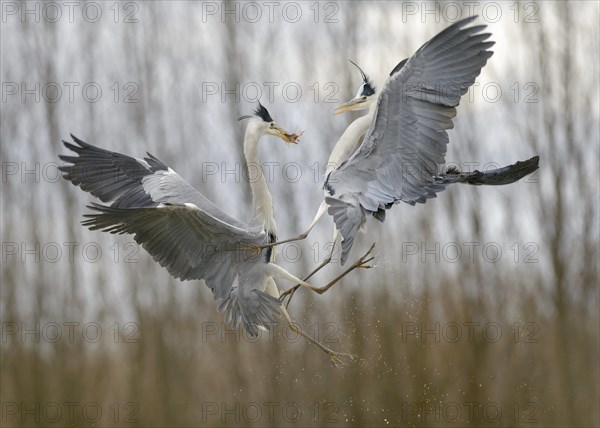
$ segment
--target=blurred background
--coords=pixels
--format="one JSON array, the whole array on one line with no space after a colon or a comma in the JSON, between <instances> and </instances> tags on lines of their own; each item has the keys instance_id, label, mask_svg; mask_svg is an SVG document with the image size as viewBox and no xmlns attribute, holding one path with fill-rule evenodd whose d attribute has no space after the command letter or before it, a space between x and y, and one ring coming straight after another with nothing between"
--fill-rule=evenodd
<instances>
[{"instance_id":1,"label":"blurred background","mask_svg":"<svg viewBox=\"0 0 600 428\"><path fill-rule=\"evenodd\" d=\"M1 32L2 286L1 400L3 426L435 426L597 426L599 422L599 216L599 6L597 2L140 2L2 2ZM460 106L446 160L465 169L484 169L541 155L540 171L506 188L454 186L423 206L394 206L383 225L373 221L355 244L350 258L357 258L377 241L375 268L350 275L324 296L298 291L289 310L305 330L334 349L358 354L357 360L344 368L332 367L326 355L281 325L253 340L226 327L209 290L200 282L175 281L130 237L91 232L78 224L93 198L60 178L58 154L67 152L60 142L72 134L101 147L140 157L149 150L234 217L249 221L251 205L242 152L243 125L236 117L252 112L259 98L283 128L307 131L297 147L265 136L260 152L276 207L280 238L293 237L308 225L322 197L320 185L327 158L339 136L357 114L333 116L331 110L354 95L362 80L347 58L357 61L380 89L390 70L441 29L474 13L493 35L495 53ZM299 277L308 273L328 251L332 221L327 217L305 241L280 248L277 261ZM342 270L337 259L312 281L321 285Z\"/></svg>"}]
</instances>

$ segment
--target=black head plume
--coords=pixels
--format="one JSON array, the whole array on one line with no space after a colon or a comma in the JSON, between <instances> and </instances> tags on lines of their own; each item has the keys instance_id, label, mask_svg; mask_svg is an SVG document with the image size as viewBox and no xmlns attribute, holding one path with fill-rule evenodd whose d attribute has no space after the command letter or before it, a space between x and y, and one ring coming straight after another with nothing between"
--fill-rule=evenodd
<instances>
[{"instance_id":1,"label":"black head plume","mask_svg":"<svg viewBox=\"0 0 600 428\"><path fill-rule=\"evenodd\" d=\"M365 73L356 63L349 59L347 60L352 63L360 72L363 80L363 84L362 89L360 94L361 96L365 96L367 97L374 94L375 92L375 87L369 79L367 75Z\"/></svg>"},{"instance_id":2,"label":"black head plume","mask_svg":"<svg viewBox=\"0 0 600 428\"><path fill-rule=\"evenodd\" d=\"M258 105L254 111L254 114L262 119L263 121L268 122L273 122L273 120L270 114L266 108L259 102L258 101Z\"/></svg>"},{"instance_id":3,"label":"black head plume","mask_svg":"<svg viewBox=\"0 0 600 428\"><path fill-rule=\"evenodd\" d=\"M268 111L259 101L258 105L255 110L254 109L253 115L244 115L239 117L238 120L240 121L246 119L250 119L254 117L259 117L264 121L268 123L273 121L273 120Z\"/></svg>"}]
</instances>

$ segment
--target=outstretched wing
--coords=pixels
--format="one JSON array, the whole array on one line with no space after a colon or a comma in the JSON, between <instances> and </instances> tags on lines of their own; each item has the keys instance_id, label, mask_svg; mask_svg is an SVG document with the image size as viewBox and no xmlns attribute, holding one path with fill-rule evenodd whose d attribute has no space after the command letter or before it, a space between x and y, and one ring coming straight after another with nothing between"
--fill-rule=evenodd
<instances>
[{"instance_id":1,"label":"outstretched wing","mask_svg":"<svg viewBox=\"0 0 600 428\"><path fill-rule=\"evenodd\" d=\"M394 69L379 96L374 118L362 144L349 160L331 173L328 179L328 187L332 189L331 196L348 206L357 204L366 211L375 213L400 201L413 205L418 202L422 203L445 187L436 182L440 166L444 164L448 137L446 130L453 128L452 118L456 115L461 96L465 94L493 52L488 50L494 43L487 40L491 34L481 32L486 26L464 27L476 18L472 17L455 23L438 34L420 48L411 58ZM357 206L349 208L348 216L343 213L343 207L338 202L329 212L341 221L335 223L342 232L358 230L358 225L343 224L343 221L353 221L364 220L364 215L357 215Z\"/></svg>"},{"instance_id":2,"label":"outstretched wing","mask_svg":"<svg viewBox=\"0 0 600 428\"><path fill-rule=\"evenodd\" d=\"M140 159L103 149L87 143L70 134L76 144L63 141L65 146L77 154L77 156L70 156L60 155L60 159L70 164L58 167L64 174L64 178L70 181L75 185L97 197L103 202L112 202L112 207L127 208L156 207L161 203L194 204L210 215L240 229L249 228L246 224L240 222L226 214L161 161L149 153L144 159ZM157 183L162 183L163 193L155 190L154 197L145 189L156 187Z\"/></svg>"},{"instance_id":3,"label":"outstretched wing","mask_svg":"<svg viewBox=\"0 0 600 428\"><path fill-rule=\"evenodd\" d=\"M213 291L216 298L226 298L237 276L250 269L252 264L259 262L266 263L266 257L249 257L253 254L243 249L243 245L259 245L266 242L265 232L245 232L231 226L213 217L194 205L162 204L155 208L117 208L95 204L89 205L96 213L84 215L87 219L81 223L91 229L121 234L126 233L134 235L135 241L143 246L161 266L165 267L173 277L183 280L203 279Z\"/></svg>"},{"instance_id":4,"label":"outstretched wing","mask_svg":"<svg viewBox=\"0 0 600 428\"><path fill-rule=\"evenodd\" d=\"M96 213L84 215L87 219L82 224L94 230L99 229L113 233L129 233L134 235L135 240L145 248L159 264L167 269L171 275L182 280L203 279L213 291L216 298L226 298L230 292L236 277L251 269L254 264L268 262L267 250L257 256L249 258L249 252L241 247L248 245L261 245L269 239L266 233L259 228L252 228L228 216L162 162L150 155L142 160L98 148L73 137L76 145L64 141L66 146L77 153L77 157L61 156L63 160L72 164L61 167L67 180L98 197L104 202L113 202L110 206L93 204L89 207Z\"/></svg>"}]
</instances>

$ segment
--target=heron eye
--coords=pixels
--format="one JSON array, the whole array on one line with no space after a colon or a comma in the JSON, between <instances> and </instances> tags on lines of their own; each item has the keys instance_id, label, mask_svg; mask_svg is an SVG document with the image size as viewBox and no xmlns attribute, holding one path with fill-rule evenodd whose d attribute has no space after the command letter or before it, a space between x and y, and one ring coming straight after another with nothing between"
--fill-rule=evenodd
<instances>
[{"instance_id":1,"label":"heron eye","mask_svg":"<svg viewBox=\"0 0 600 428\"><path fill-rule=\"evenodd\" d=\"M270 128L274 128L274 123L271 123L270 126Z\"/></svg>"}]
</instances>

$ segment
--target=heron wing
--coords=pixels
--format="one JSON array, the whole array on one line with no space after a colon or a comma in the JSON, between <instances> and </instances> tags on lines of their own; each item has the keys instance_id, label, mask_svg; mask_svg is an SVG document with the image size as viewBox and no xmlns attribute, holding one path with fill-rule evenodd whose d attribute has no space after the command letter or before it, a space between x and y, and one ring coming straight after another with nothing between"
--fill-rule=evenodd
<instances>
[{"instance_id":1,"label":"heron wing","mask_svg":"<svg viewBox=\"0 0 600 428\"><path fill-rule=\"evenodd\" d=\"M448 137L447 130L453 127L452 119L455 115L461 96L465 94L493 52L488 50L495 42L486 41L491 34L481 32L485 25L464 27L476 18L472 17L455 23L438 34L425 44L405 62L400 63L392 72L378 98L374 117L362 144L349 160L331 173L326 181L331 195L348 206L357 205L369 212L376 213L400 201L413 205L418 202L422 203L443 189L443 185L435 180L440 166L444 164ZM356 207L351 207L352 215L343 215L340 203L328 211L341 221L335 223L340 231L358 231L358 226L343 224L343 220L364 221L364 216L356 216Z\"/></svg>"},{"instance_id":2,"label":"heron wing","mask_svg":"<svg viewBox=\"0 0 600 428\"><path fill-rule=\"evenodd\" d=\"M148 153L143 160L97 147L71 135L75 144L63 140L66 147L78 155L72 156L59 155L60 159L68 163L58 168L63 172L63 177L82 189L97 197L103 202L112 202L111 206L126 208L156 207L160 203L192 203L205 211L229 224L242 229L248 226L226 214L162 162L154 156ZM147 191L146 187L155 187L160 181L166 192L155 191L154 197ZM145 188L144 183L148 183Z\"/></svg>"},{"instance_id":3,"label":"heron wing","mask_svg":"<svg viewBox=\"0 0 600 428\"><path fill-rule=\"evenodd\" d=\"M112 233L133 233L135 241L143 246L161 266L165 267L172 276L183 280L202 279L213 292L215 299L223 299L217 310L226 312L225 321L235 329L242 323L252 337L257 337L260 328L273 324L280 315L280 300L259 289L265 278L263 267L269 263L268 251L260 255L254 255L243 248L244 245L259 245L267 242L266 233L241 230L188 203L183 205L170 204L147 208L122 208L92 204L91 208L97 213L87 215L83 224L93 230L99 229Z\"/></svg>"},{"instance_id":4,"label":"heron wing","mask_svg":"<svg viewBox=\"0 0 600 428\"><path fill-rule=\"evenodd\" d=\"M268 263L267 251L254 257L242 246L264 244L269 238L261 228L248 226L227 215L166 165L151 155L143 161L117 153L101 149L74 138L77 145L64 143L68 147L80 155L75 157L63 156L60 158L72 164L61 167L65 178L106 202L114 202L109 206L94 204L89 206L96 213L86 215L83 224L93 230L98 229L113 233L129 233L134 235L134 239L146 249L159 264L167 269L171 275L182 280L203 279L213 291L216 298L224 298L228 295L237 276L252 268L253 263Z\"/></svg>"},{"instance_id":5,"label":"heron wing","mask_svg":"<svg viewBox=\"0 0 600 428\"><path fill-rule=\"evenodd\" d=\"M237 275L245 269L249 269L249 264L264 260L257 257L249 258L249 252L243 249L242 245L259 245L266 241L265 232L244 231L225 223L193 205L168 204L153 208L125 208L111 207L93 203L90 207L96 213L84 215L88 219L81 223L91 229L121 234L126 233L134 235L135 241L144 247L161 266L165 267L173 277L183 280L203 279L214 292L217 299L226 297Z\"/></svg>"}]
</instances>

